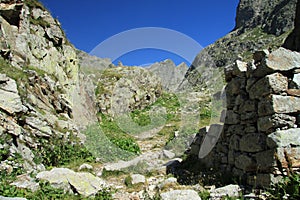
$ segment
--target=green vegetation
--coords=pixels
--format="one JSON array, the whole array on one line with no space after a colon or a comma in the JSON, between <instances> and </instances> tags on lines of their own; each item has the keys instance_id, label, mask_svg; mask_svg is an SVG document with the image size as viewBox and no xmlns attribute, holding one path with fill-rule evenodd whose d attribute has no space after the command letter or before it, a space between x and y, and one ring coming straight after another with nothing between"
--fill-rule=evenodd
<instances>
[{"instance_id":1,"label":"green vegetation","mask_svg":"<svg viewBox=\"0 0 300 200\"><path fill-rule=\"evenodd\" d=\"M42 3L38 0L25 0L24 2L28 7L32 9L33 8L39 8L43 10L45 10L45 8Z\"/></svg>"},{"instance_id":2,"label":"green vegetation","mask_svg":"<svg viewBox=\"0 0 300 200\"><path fill-rule=\"evenodd\" d=\"M286 173L284 173L285 171L279 159L277 153L275 156L277 161L277 165L281 174L286 174L288 175L284 175L283 180L282 180L276 184L273 185L269 191L270 196L269 198L273 200L278 200L285 199L296 200L300 199L300 174L294 171L293 170L292 166L292 162L289 156L286 151L284 151L285 159L287 163L288 167L286 169Z\"/></svg>"},{"instance_id":3,"label":"green vegetation","mask_svg":"<svg viewBox=\"0 0 300 200\"><path fill-rule=\"evenodd\" d=\"M100 126L103 131L110 141L121 149L135 154L139 154L140 153L140 149L138 145L133 137L125 133L118 125L115 121L113 121L109 120L106 116L102 114L101 117L102 121L100 124Z\"/></svg>"},{"instance_id":4,"label":"green vegetation","mask_svg":"<svg viewBox=\"0 0 300 200\"><path fill-rule=\"evenodd\" d=\"M6 197L21 197L26 198L30 200L52 200L56 199L67 200L73 199L74 200L88 200L92 199L97 200L111 200L112 198L112 193L113 192L108 189L104 189L99 191L95 196L95 197L86 198L79 195L77 195L65 193L63 189L54 188L48 183L50 182L39 182L40 189L34 192L30 190L18 188L15 186L10 185L10 183L16 179L15 175L7 176L7 174L2 172L1 171L0 178L0 194Z\"/></svg>"},{"instance_id":5,"label":"green vegetation","mask_svg":"<svg viewBox=\"0 0 300 200\"><path fill-rule=\"evenodd\" d=\"M44 28L49 28L50 27L50 23L46 21L40 17L36 19L32 18L30 18L30 23L36 25L42 26Z\"/></svg>"},{"instance_id":6,"label":"green vegetation","mask_svg":"<svg viewBox=\"0 0 300 200\"><path fill-rule=\"evenodd\" d=\"M81 163L86 162L94 162L95 158L86 148L86 147L79 143L78 139L71 135L67 138L61 138L57 136L46 139L42 138L39 139L39 144L38 149L36 149L34 153L35 155L35 161L38 165L38 163L43 163L46 167L50 168L55 166L67 165L74 162L77 163L81 160Z\"/></svg>"}]
</instances>

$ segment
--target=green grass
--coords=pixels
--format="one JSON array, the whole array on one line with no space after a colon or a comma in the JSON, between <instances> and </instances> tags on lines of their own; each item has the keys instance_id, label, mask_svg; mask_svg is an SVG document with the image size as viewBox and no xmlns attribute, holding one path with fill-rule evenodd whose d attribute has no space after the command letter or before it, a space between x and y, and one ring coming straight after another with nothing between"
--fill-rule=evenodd
<instances>
[{"instance_id":1,"label":"green grass","mask_svg":"<svg viewBox=\"0 0 300 200\"><path fill-rule=\"evenodd\" d=\"M50 27L50 23L46 21L40 17L36 19L32 18L29 19L31 20L29 20L31 24L42 26L44 28L49 28Z\"/></svg>"},{"instance_id":2,"label":"green grass","mask_svg":"<svg viewBox=\"0 0 300 200\"><path fill-rule=\"evenodd\" d=\"M75 163L79 160L83 162L94 162L95 158L88 150L86 147L81 144L78 139L71 135L69 138L61 138L57 136L52 137L47 139L39 138L39 144L38 148L34 150L35 157L34 160L36 164L42 163L48 168L66 165L68 165L71 163Z\"/></svg>"},{"instance_id":3,"label":"green grass","mask_svg":"<svg viewBox=\"0 0 300 200\"><path fill-rule=\"evenodd\" d=\"M45 10L45 8L43 4L38 0L25 0L24 2L28 7L32 9L33 8L39 8L43 10Z\"/></svg>"}]
</instances>

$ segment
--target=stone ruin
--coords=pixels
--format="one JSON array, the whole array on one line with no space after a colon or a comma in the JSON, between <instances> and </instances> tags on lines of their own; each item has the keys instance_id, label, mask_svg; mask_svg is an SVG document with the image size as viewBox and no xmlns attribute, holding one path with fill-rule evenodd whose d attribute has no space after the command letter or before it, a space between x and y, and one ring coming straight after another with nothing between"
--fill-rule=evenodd
<instances>
[{"instance_id":1,"label":"stone ruin","mask_svg":"<svg viewBox=\"0 0 300 200\"><path fill-rule=\"evenodd\" d=\"M268 187L273 183L277 182L291 170L298 173L300 170L300 53L287 50L282 47L270 53L267 50L256 52L253 57L253 62L247 63L236 61L236 63L225 68L225 77L227 84L225 91L226 95L227 109L223 118L224 125L217 143L207 156L202 158L199 151L206 141L205 137L210 134L212 127L222 125L214 125L201 129L196 136L190 147L189 154L199 156L200 161L208 167L223 173L227 173L241 183L253 187Z\"/></svg>"}]
</instances>

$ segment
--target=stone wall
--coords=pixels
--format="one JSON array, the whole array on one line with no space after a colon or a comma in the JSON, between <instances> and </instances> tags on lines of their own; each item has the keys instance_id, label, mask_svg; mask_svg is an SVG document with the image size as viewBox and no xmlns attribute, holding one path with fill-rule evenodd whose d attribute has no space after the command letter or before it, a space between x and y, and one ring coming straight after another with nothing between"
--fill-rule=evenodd
<instances>
[{"instance_id":1,"label":"stone wall","mask_svg":"<svg viewBox=\"0 0 300 200\"><path fill-rule=\"evenodd\" d=\"M225 121L222 133L213 149L208 155L201 159L208 167L226 171L242 183L256 187L266 187L279 180L288 169L289 163L294 171L299 171L300 167L300 57L299 53L281 48L271 53L264 51L256 52L253 57L255 59L250 63L246 63L238 61L233 65L226 67L225 72L225 77L227 82L226 91L227 111L223 112ZM192 143L190 153L196 155L200 155L201 151L201 146L205 146L203 142L210 133L212 126L201 129Z\"/></svg>"}]
</instances>

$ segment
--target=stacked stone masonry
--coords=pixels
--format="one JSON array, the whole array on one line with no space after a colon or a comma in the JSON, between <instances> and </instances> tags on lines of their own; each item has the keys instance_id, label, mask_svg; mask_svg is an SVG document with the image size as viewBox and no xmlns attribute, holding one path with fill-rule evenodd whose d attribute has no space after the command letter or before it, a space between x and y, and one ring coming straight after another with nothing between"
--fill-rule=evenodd
<instances>
[{"instance_id":1,"label":"stacked stone masonry","mask_svg":"<svg viewBox=\"0 0 300 200\"><path fill-rule=\"evenodd\" d=\"M227 83L226 90L226 98L227 106L224 125L222 133L217 143L211 152L205 157L200 159L205 163L207 167L212 167L218 170L226 171L242 183L256 187L267 187L271 184L279 181L288 170L290 164L292 169L296 172L300 170L300 54L281 48L270 53L267 50L256 52L253 57L253 61L246 63L239 61L225 68L225 76ZM209 128L207 127L200 130L191 146L191 154L198 155Z\"/></svg>"}]
</instances>

